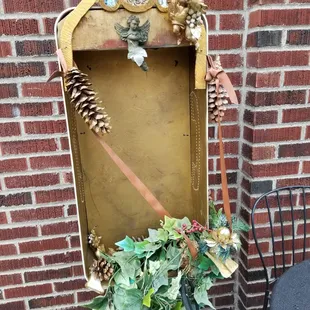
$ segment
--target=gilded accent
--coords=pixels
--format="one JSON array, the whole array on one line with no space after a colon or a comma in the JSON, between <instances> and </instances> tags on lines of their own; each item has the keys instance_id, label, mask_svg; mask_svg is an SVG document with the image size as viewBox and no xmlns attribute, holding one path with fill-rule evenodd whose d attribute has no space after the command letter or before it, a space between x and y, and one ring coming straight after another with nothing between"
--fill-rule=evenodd
<instances>
[{"instance_id":1,"label":"gilded accent","mask_svg":"<svg viewBox=\"0 0 310 310\"><path fill-rule=\"evenodd\" d=\"M105 4L103 0L99 0L98 2L103 9L109 12L113 12L116 11L121 8L125 8L128 11L134 13L140 13L145 12L149 10L153 7L157 7L157 9L161 12L167 12L168 8L161 5L158 0L150 0L140 5L135 5L125 0L119 0L117 1L115 6L112 7Z\"/></svg>"},{"instance_id":2,"label":"gilded accent","mask_svg":"<svg viewBox=\"0 0 310 310\"><path fill-rule=\"evenodd\" d=\"M192 161L192 166L191 181L192 187L195 191L199 191L200 187L201 173L201 134L200 117L199 104L198 99L194 91L193 90L190 94L190 110L192 127L194 131L193 135L194 139L193 138L194 148L194 155Z\"/></svg>"}]
</instances>

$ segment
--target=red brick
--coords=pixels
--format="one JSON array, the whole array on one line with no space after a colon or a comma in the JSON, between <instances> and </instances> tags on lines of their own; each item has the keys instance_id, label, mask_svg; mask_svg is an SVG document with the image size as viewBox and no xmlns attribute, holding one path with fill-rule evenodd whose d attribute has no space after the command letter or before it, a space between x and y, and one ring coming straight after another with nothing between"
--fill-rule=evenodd
<instances>
[{"instance_id":1,"label":"red brick","mask_svg":"<svg viewBox=\"0 0 310 310\"><path fill-rule=\"evenodd\" d=\"M299 127L273 128L269 129L256 129L254 130L247 127L244 127L244 138L250 142L255 143L271 142L282 141L299 140L300 138L301 132L301 128Z\"/></svg>"},{"instance_id":2,"label":"red brick","mask_svg":"<svg viewBox=\"0 0 310 310\"><path fill-rule=\"evenodd\" d=\"M266 147L256 147L250 146L246 144L243 144L242 153L242 155L248 158L249 159L254 161L267 159L271 159L275 158L275 148L274 146Z\"/></svg>"},{"instance_id":3,"label":"red brick","mask_svg":"<svg viewBox=\"0 0 310 310\"><path fill-rule=\"evenodd\" d=\"M58 269L54 269L38 271L32 271L26 272L24 273L25 281L26 283L31 282L39 282L48 280L55 279L67 278L72 276L72 273L71 268L67 267L67 268Z\"/></svg>"},{"instance_id":4,"label":"red brick","mask_svg":"<svg viewBox=\"0 0 310 310\"><path fill-rule=\"evenodd\" d=\"M237 125L224 125L226 126L222 126L223 139L224 138L228 138L226 139L233 138L239 138L240 134L240 127Z\"/></svg>"},{"instance_id":5,"label":"red brick","mask_svg":"<svg viewBox=\"0 0 310 310\"><path fill-rule=\"evenodd\" d=\"M41 41L33 40L28 40L26 41L18 41L14 44L16 44L16 52L18 56L39 56L50 55L54 54L56 50L55 41L53 40L45 40Z\"/></svg>"},{"instance_id":6,"label":"red brick","mask_svg":"<svg viewBox=\"0 0 310 310\"><path fill-rule=\"evenodd\" d=\"M63 216L63 207L61 206L57 206L55 207L44 207L40 208L23 210L11 211L11 216L12 222L26 222L31 221L42 220L58 218L62 218Z\"/></svg>"},{"instance_id":7,"label":"red brick","mask_svg":"<svg viewBox=\"0 0 310 310\"><path fill-rule=\"evenodd\" d=\"M242 78L243 80L242 76L242 72L229 72L227 73L233 85L233 86L238 87L238 86L242 86Z\"/></svg>"},{"instance_id":8,"label":"red brick","mask_svg":"<svg viewBox=\"0 0 310 310\"><path fill-rule=\"evenodd\" d=\"M210 49L213 50L227 50L241 48L242 46L242 35L238 34L230 34L228 35L225 34L221 35L210 35L209 38Z\"/></svg>"},{"instance_id":9,"label":"red brick","mask_svg":"<svg viewBox=\"0 0 310 310\"><path fill-rule=\"evenodd\" d=\"M59 175L54 173L52 173L47 174L42 174L36 175L22 176L6 177L5 179L5 183L7 188L17 188L38 187L44 187L59 184L60 180L59 179Z\"/></svg>"},{"instance_id":10,"label":"red brick","mask_svg":"<svg viewBox=\"0 0 310 310\"><path fill-rule=\"evenodd\" d=\"M30 165L32 169L44 169L48 168L65 167L70 167L71 165L71 161L69 153L68 155L51 156L47 156L43 157L44 156L30 158Z\"/></svg>"},{"instance_id":11,"label":"red brick","mask_svg":"<svg viewBox=\"0 0 310 310\"><path fill-rule=\"evenodd\" d=\"M211 174L210 172L209 177L209 183L213 185L217 185L221 184L221 174L219 173L215 174ZM237 180L237 173L235 172L231 172L227 174L227 178L228 184L236 184Z\"/></svg>"},{"instance_id":12,"label":"red brick","mask_svg":"<svg viewBox=\"0 0 310 310\"><path fill-rule=\"evenodd\" d=\"M243 29L244 25L244 20L243 15L239 14L221 14L220 17L220 29L223 30L236 30Z\"/></svg>"},{"instance_id":13,"label":"red brick","mask_svg":"<svg viewBox=\"0 0 310 310\"><path fill-rule=\"evenodd\" d=\"M14 302L5 302L5 304L0 304L0 310L25 310L26 308L24 301L18 301Z\"/></svg>"},{"instance_id":14,"label":"red brick","mask_svg":"<svg viewBox=\"0 0 310 310\"><path fill-rule=\"evenodd\" d=\"M216 26L216 16L214 15L208 14L207 17L208 22L208 26L209 30L215 30Z\"/></svg>"},{"instance_id":15,"label":"red brick","mask_svg":"<svg viewBox=\"0 0 310 310\"><path fill-rule=\"evenodd\" d=\"M13 106L20 111L20 116L48 116L53 114L52 105L51 101L47 103L31 103L19 104Z\"/></svg>"},{"instance_id":16,"label":"red brick","mask_svg":"<svg viewBox=\"0 0 310 310\"><path fill-rule=\"evenodd\" d=\"M80 238L79 235L75 235L77 236L70 236L70 244L71 248L81 248Z\"/></svg>"},{"instance_id":17,"label":"red brick","mask_svg":"<svg viewBox=\"0 0 310 310\"><path fill-rule=\"evenodd\" d=\"M7 218L5 213L4 212L0 212L0 224L7 224Z\"/></svg>"},{"instance_id":18,"label":"red brick","mask_svg":"<svg viewBox=\"0 0 310 310\"><path fill-rule=\"evenodd\" d=\"M23 83L22 86L22 92L24 97L41 97L39 98L46 97L61 97L62 93L60 83L55 82L53 83Z\"/></svg>"},{"instance_id":19,"label":"red brick","mask_svg":"<svg viewBox=\"0 0 310 310\"><path fill-rule=\"evenodd\" d=\"M277 123L278 113L278 111L263 111L265 112L255 111L245 110L244 115L244 121L254 126L261 125L269 124L273 124Z\"/></svg>"},{"instance_id":20,"label":"red brick","mask_svg":"<svg viewBox=\"0 0 310 310\"><path fill-rule=\"evenodd\" d=\"M304 162L303 163L303 171L301 172L306 173L310 173L310 162L308 161Z\"/></svg>"},{"instance_id":21,"label":"red brick","mask_svg":"<svg viewBox=\"0 0 310 310\"><path fill-rule=\"evenodd\" d=\"M279 87L280 83L280 72L273 72L271 73L248 73L247 78L247 84L248 86L252 86L257 88L270 87Z\"/></svg>"},{"instance_id":22,"label":"red brick","mask_svg":"<svg viewBox=\"0 0 310 310\"><path fill-rule=\"evenodd\" d=\"M248 2L250 6L253 5L262 5L269 4L280 3L284 3L284 0L249 0Z\"/></svg>"},{"instance_id":23,"label":"red brick","mask_svg":"<svg viewBox=\"0 0 310 310\"><path fill-rule=\"evenodd\" d=\"M223 68L234 68L241 67L242 65L242 59L240 54L221 54L220 58Z\"/></svg>"},{"instance_id":24,"label":"red brick","mask_svg":"<svg viewBox=\"0 0 310 310\"><path fill-rule=\"evenodd\" d=\"M310 154L310 143L302 143L298 144L294 143L296 144L292 144L280 145L279 148L279 157L294 157L309 156Z\"/></svg>"},{"instance_id":25,"label":"red brick","mask_svg":"<svg viewBox=\"0 0 310 310\"><path fill-rule=\"evenodd\" d=\"M299 109L291 109L283 110L283 121L284 123L297 122L305 122L310 121L310 108L301 108Z\"/></svg>"},{"instance_id":26,"label":"red brick","mask_svg":"<svg viewBox=\"0 0 310 310\"><path fill-rule=\"evenodd\" d=\"M0 206L14 206L30 204L32 203L31 193L18 193L16 194L0 195Z\"/></svg>"},{"instance_id":27,"label":"red brick","mask_svg":"<svg viewBox=\"0 0 310 310\"><path fill-rule=\"evenodd\" d=\"M237 199L238 193L236 188L230 188L228 189L229 193L229 196L230 200L234 200ZM217 202L219 200L223 200L222 190L221 189L217 191L217 195L216 198Z\"/></svg>"},{"instance_id":28,"label":"red brick","mask_svg":"<svg viewBox=\"0 0 310 310\"><path fill-rule=\"evenodd\" d=\"M0 63L0 74L1 78L26 77L27 76L44 76L46 73L45 66L43 62L30 62L28 63Z\"/></svg>"},{"instance_id":29,"label":"red brick","mask_svg":"<svg viewBox=\"0 0 310 310\"><path fill-rule=\"evenodd\" d=\"M0 271L21 270L40 266L42 266L42 263L40 258L36 257L27 257L29 258L15 259L1 260L0 269Z\"/></svg>"},{"instance_id":30,"label":"red brick","mask_svg":"<svg viewBox=\"0 0 310 310\"><path fill-rule=\"evenodd\" d=\"M47 294L52 293L52 284L48 284L38 285L21 287L6 289L5 290L5 296L7 299L12 298L16 298L30 296L34 296Z\"/></svg>"},{"instance_id":31,"label":"red brick","mask_svg":"<svg viewBox=\"0 0 310 310\"><path fill-rule=\"evenodd\" d=\"M13 112L13 108L12 110L13 105L9 104L4 104L3 102L0 106L0 117L3 118L12 118L14 117Z\"/></svg>"},{"instance_id":32,"label":"red brick","mask_svg":"<svg viewBox=\"0 0 310 310\"><path fill-rule=\"evenodd\" d=\"M306 139L309 139L310 137L310 126L307 126L306 131Z\"/></svg>"},{"instance_id":33,"label":"red brick","mask_svg":"<svg viewBox=\"0 0 310 310\"><path fill-rule=\"evenodd\" d=\"M217 282L208 292L209 295L216 295L233 293L234 289L234 285L233 283L227 284L222 284L221 282Z\"/></svg>"},{"instance_id":34,"label":"red brick","mask_svg":"<svg viewBox=\"0 0 310 310\"><path fill-rule=\"evenodd\" d=\"M62 295L50 297L46 297L34 299L30 299L29 301L29 305L30 309L34 309L41 308L51 307L55 308L55 306L64 305L70 305L74 304L74 295L72 294L70 295Z\"/></svg>"},{"instance_id":35,"label":"red brick","mask_svg":"<svg viewBox=\"0 0 310 310\"><path fill-rule=\"evenodd\" d=\"M9 42L2 41L4 42L0 42L0 57L3 57L12 56L12 50L11 43Z\"/></svg>"},{"instance_id":36,"label":"red brick","mask_svg":"<svg viewBox=\"0 0 310 310\"><path fill-rule=\"evenodd\" d=\"M17 97L18 97L18 92L16 84L0 84L0 99L10 98Z\"/></svg>"},{"instance_id":37,"label":"red brick","mask_svg":"<svg viewBox=\"0 0 310 310\"><path fill-rule=\"evenodd\" d=\"M56 121L46 121L26 122L24 123L25 131L28 134L44 134L61 133L65 133L67 130L66 125L66 121L64 120L58 120Z\"/></svg>"},{"instance_id":38,"label":"red brick","mask_svg":"<svg viewBox=\"0 0 310 310\"><path fill-rule=\"evenodd\" d=\"M80 266L74 266L72 267L73 275L76 276L84 276L84 269L82 265L78 265Z\"/></svg>"},{"instance_id":39,"label":"red brick","mask_svg":"<svg viewBox=\"0 0 310 310\"><path fill-rule=\"evenodd\" d=\"M75 198L73 188L68 188L66 189L59 189L47 191L40 191L35 193L37 203L43 203L54 202L71 200Z\"/></svg>"},{"instance_id":40,"label":"red brick","mask_svg":"<svg viewBox=\"0 0 310 310\"><path fill-rule=\"evenodd\" d=\"M9 172L16 172L23 171L27 170L27 162L25 158L22 158L18 159L9 159L0 161L0 173Z\"/></svg>"},{"instance_id":41,"label":"red brick","mask_svg":"<svg viewBox=\"0 0 310 310\"><path fill-rule=\"evenodd\" d=\"M83 279L78 279L74 280L63 282L54 283L56 293L57 292L59 292L71 290L85 289L85 287L86 281Z\"/></svg>"},{"instance_id":42,"label":"red brick","mask_svg":"<svg viewBox=\"0 0 310 310\"><path fill-rule=\"evenodd\" d=\"M224 123L227 122L234 122L238 121L238 109L232 108L230 108L225 111Z\"/></svg>"},{"instance_id":43,"label":"red brick","mask_svg":"<svg viewBox=\"0 0 310 310\"><path fill-rule=\"evenodd\" d=\"M0 256L6 256L13 255L17 254L17 251L15 245L11 244L3 244L5 245L0 245ZM1 271L1 267L0 269ZM1 263L2 265L2 262Z\"/></svg>"},{"instance_id":44,"label":"red brick","mask_svg":"<svg viewBox=\"0 0 310 310\"><path fill-rule=\"evenodd\" d=\"M0 229L0 240L5 240L20 239L25 238L34 237L38 236L38 231L37 227L18 227L16 228L10 228Z\"/></svg>"},{"instance_id":45,"label":"red brick","mask_svg":"<svg viewBox=\"0 0 310 310\"><path fill-rule=\"evenodd\" d=\"M290 30L292 31L288 31L288 34L287 43L291 45L310 45L310 30ZM307 2L309 1L307 0L306 0Z\"/></svg>"},{"instance_id":46,"label":"red brick","mask_svg":"<svg viewBox=\"0 0 310 310\"><path fill-rule=\"evenodd\" d=\"M72 216L77 214L77 209L76 205L70 205L68 208L68 216Z\"/></svg>"},{"instance_id":47,"label":"red brick","mask_svg":"<svg viewBox=\"0 0 310 310\"><path fill-rule=\"evenodd\" d=\"M58 102L58 112L60 115L64 115L65 113L65 111L64 102Z\"/></svg>"},{"instance_id":48,"label":"red brick","mask_svg":"<svg viewBox=\"0 0 310 310\"><path fill-rule=\"evenodd\" d=\"M23 282L21 274L11 274L9 275L0 275L0 285L1 287L15 285L20 284L24 283Z\"/></svg>"},{"instance_id":49,"label":"red brick","mask_svg":"<svg viewBox=\"0 0 310 310\"><path fill-rule=\"evenodd\" d=\"M290 91L256 92L248 92L246 101L247 105L254 106L269 106L276 105L274 106L289 104L304 104L305 102L306 94L304 90L297 90L295 91Z\"/></svg>"},{"instance_id":50,"label":"red brick","mask_svg":"<svg viewBox=\"0 0 310 310\"><path fill-rule=\"evenodd\" d=\"M79 262L82 261L81 253L80 249L79 251L68 252L59 254L45 255L44 257L44 261L45 265L64 264L75 262Z\"/></svg>"},{"instance_id":51,"label":"red brick","mask_svg":"<svg viewBox=\"0 0 310 310\"><path fill-rule=\"evenodd\" d=\"M208 2L208 6L210 10L214 11L215 10L242 10L243 8L243 2L241 1L235 1L231 2L226 0L209 0Z\"/></svg>"},{"instance_id":52,"label":"red brick","mask_svg":"<svg viewBox=\"0 0 310 310\"><path fill-rule=\"evenodd\" d=\"M260 228L255 228L256 236L259 239L267 238L271 238L271 231L270 227L264 227ZM283 229L284 236L292 236L292 226L290 225L285 225L284 224ZM273 231L274 237L281 237L282 235L281 226L273 226ZM250 238L253 239L252 232L249 232Z\"/></svg>"},{"instance_id":53,"label":"red brick","mask_svg":"<svg viewBox=\"0 0 310 310\"><path fill-rule=\"evenodd\" d=\"M73 233L79 231L78 224L75 220L74 222L64 222L52 224L41 226L42 235L48 235L67 234Z\"/></svg>"},{"instance_id":54,"label":"red brick","mask_svg":"<svg viewBox=\"0 0 310 310\"><path fill-rule=\"evenodd\" d=\"M3 19L1 20L0 21L0 33L4 35L24 35L35 34L39 34L38 21L35 19Z\"/></svg>"},{"instance_id":55,"label":"red brick","mask_svg":"<svg viewBox=\"0 0 310 310\"><path fill-rule=\"evenodd\" d=\"M309 85L310 75L310 70L304 70L302 71L297 70L293 71L285 72L285 78L284 85Z\"/></svg>"},{"instance_id":56,"label":"red brick","mask_svg":"<svg viewBox=\"0 0 310 310\"><path fill-rule=\"evenodd\" d=\"M56 151L57 149L57 145L54 139L44 139L40 140L36 139L36 140L17 141L11 142L3 142L1 143L1 147L3 154L7 155L12 154L21 154L34 153L49 152Z\"/></svg>"},{"instance_id":57,"label":"red brick","mask_svg":"<svg viewBox=\"0 0 310 310\"><path fill-rule=\"evenodd\" d=\"M238 168L238 158L232 158L228 157L230 158L225 158L226 169L229 170L237 170ZM217 164L217 170L220 170L220 159L218 159L216 160Z\"/></svg>"},{"instance_id":58,"label":"red brick","mask_svg":"<svg viewBox=\"0 0 310 310\"><path fill-rule=\"evenodd\" d=\"M301 239L295 239L294 246L295 244L295 250L298 249L302 249L304 244L304 240L303 238ZM292 240L284 240L284 249L285 251L289 251L292 250ZM280 241L275 241L275 245L274 246L276 251L282 251L282 240ZM310 244L310 240L308 237L306 240L306 248L309 248Z\"/></svg>"},{"instance_id":59,"label":"red brick","mask_svg":"<svg viewBox=\"0 0 310 310\"><path fill-rule=\"evenodd\" d=\"M262 164L256 165L250 164L245 161L243 163L243 171L244 171L250 176L254 178L265 177L278 176L285 175L289 175L298 174L299 162L278 163L274 164Z\"/></svg>"},{"instance_id":60,"label":"red brick","mask_svg":"<svg viewBox=\"0 0 310 310\"><path fill-rule=\"evenodd\" d=\"M73 181L73 175L70 171L69 173L65 173L63 174L64 182L68 184L71 184L75 183Z\"/></svg>"},{"instance_id":61,"label":"red brick","mask_svg":"<svg viewBox=\"0 0 310 310\"><path fill-rule=\"evenodd\" d=\"M225 306L231 305L232 307L234 304L234 296L232 293L231 295L223 296L221 296L217 298L215 298L215 302L214 304L216 307Z\"/></svg>"},{"instance_id":62,"label":"red brick","mask_svg":"<svg viewBox=\"0 0 310 310\"><path fill-rule=\"evenodd\" d=\"M299 235L303 235L304 233L304 224L302 223L303 224L298 224L297 229L297 234ZM310 224L308 223L306 223L306 233L309 232L310 228Z\"/></svg>"},{"instance_id":63,"label":"red brick","mask_svg":"<svg viewBox=\"0 0 310 310\"><path fill-rule=\"evenodd\" d=\"M4 0L4 8L6 13L24 12L29 13L33 12L36 13L41 13L60 12L65 9L64 8L64 4L62 0L45 1L35 0Z\"/></svg>"},{"instance_id":64,"label":"red brick","mask_svg":"<svg viewBox=\"0 0 310 310\"><path fill-rule=\"evenodd\" d=\"M249 52L247 55L247 66L250 67L261 68L272 67L295 66L308 66L309 56L309 51L284 51L280 52L278 51L276 52Z\"/></svg>"},{"instance_id":65,"label":"red brick","mask_svg":"<svg viewBox=\"0 0 310 310\"><path fill-rule=\"evenodd\" d=\"M270 25L283 25L287 26L296 25L308 25L310 22L310 9L303 8L305 9L289 9L261 10L250 13L250 17L249 26L251 28L256 27L260 27Z\"/></svg>"},{"instance_id":66,"label":"red brick","mask_svg":"<svg viewBox=\"0 0 310 310\"><path fill-rule=\"evenodd\" d=\"M84 302L89 301L98 296L97 295L95 292L89 291L84 291L82 292L78 292L77 294L78 302Z\"/></svg>"},{"instance_id":67,"label":"red brick","mask_svg":"<svg viewBox=\"0 0 310 310\"><path fill-rule=\"evenodd\" d=\"M18 123L1 123L0 126L0 137L18 136L20 135L20 124Z\"/></svg>"},{"instance_id":68,"label":"red brick","mask_svg":"<svg viewBox=\"0 0 310 310\"><path fill-rule=\"evenodd\" d=\"M44 26L44 30L46 34L54 34L54 28L56 20L56 18L44 18L43 20Z\"/></svg>"},{"instance_id":69,"label":"red brick","mask_svg":"<svg viewBox=\"0 0 310 310\"><path fill-rule=\"evenodd\" d=\"M224 145L224 149L226 154L230 154L237 155L238 153L238 143L237 141L235 142L225 142ZM213 143L209 143L209 156L214 156L219 154L219 148L218 143L212 142Z\"/></svg>"},{"instance_id":70,"label":"red brick","mask_svg":"<svg viewBox=\"0 0 310 310\"><path fill-rule=\"evenodd\" d=\"M57 238L53 239L49 239L45 240L34 241L19 243L20 252L23 253L43 252L46 251L60 249L66 249L68 246L67 242L65 238Z\"/></svg>"},{"instance_id":71,"label":"red brick","mask_svg":"<svg viewBox=\"0 0 310 310\"><path fill-rule=\"evenodd\" d=\"M279 180L277 182L277 187L294 186L300 185L305 186L309 186L310 182L310 177L306 177L304 178L294 178Z\"/></svg>"}]
</instances>

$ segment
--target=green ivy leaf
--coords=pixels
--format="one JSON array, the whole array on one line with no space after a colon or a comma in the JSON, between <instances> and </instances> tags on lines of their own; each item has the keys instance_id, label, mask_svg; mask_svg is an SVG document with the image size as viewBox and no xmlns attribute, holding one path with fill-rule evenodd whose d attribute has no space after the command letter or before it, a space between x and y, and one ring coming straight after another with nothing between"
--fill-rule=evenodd
<instances>
[{"instance_id":1,"label":"green ivy leaf","mask_svg":"<svg viewBox=\"0 0 310 310\"><path fill-rule=\"evenodd\" d=\"M161 296L163 296L168 298L168 299L173 301L176 300L179 294L180 288L180 283L182 276L181 270L180 272L179 270L177 277L171 279L171 282L169 287L166 293Z\"/></svg>"},{"instance_id":2,"label":"green ivy leaf","mask_svg":"<svg viewBox=\"0 0 310 310\"><path fill-rule=\"evenodd\" d=\"M136 242L135 245L135 250L134 248L135 253L139 255L140 254L142 254L147 251L146 247L149 243L150 245L150 242L146 240L145 240L141 242Z\"/></svg>"},{"instance_id":3,"label":"green ivy leaf","mask_svg":"<svg viewBox=\"0 0 310 310\"><path fill-rule=\"evenodd\" d=\"M189 229L192 225L190 221L187 217L182 218L184 219L178 219L176 220L176 224L175 226L180 229L183 229L183 226L186 226L186 229Z\"/></svg>"},{"instance_id":4,"label":"green ivy leaf","mask_svg":"<svg viewBox=\"0 0 310 310\"><path fill-rule=\"evenodd\" d=\"M127 235L126 238L116 243L115 244L121 248L126 252L130 252L134 251L135 247L134 241L129 237Z\"/></svg>"},{"instance_id":5,"label":"green ivy leaf","mask_svg":"<svg viewBox=\"0 0 310 310\"><path fill-rule=\"evenodd\" d=\"M122 252L117 252L112 255L114 259L120 267L124 276L128 277L132 279L135 279L136 275L141 271L141 265L139 260L136 256L134 252L128 252L120 251Z\"/></svg>"},{"instance_id":6,"label":"green ivy leaf","mask_svg":"<svg viewBox=\"0 0 310 310\"><path fill-rule=\"evenodd\" d=\"M241 220L236 218L237 217L233 216L232 221L232 231L235 232L239 232L241 231L248 232L250 228L248 224L247 224Z\"/></svg>"},{"instance_id":7,"label":"green ivy leaf","mask_svg":"<svg viewBox=\"0 0 310 310\"><path fill-rule=\"evenodd\" d=\"M177 302L176 306L172 309L175 310L182 310L182 304L183 306L182 302Z\"/></svg>"},{"instance_id":8,"label":"green ivy leaf","mask_svg":"<svg viewBox=\"0 0 310 310\"><path fill-rule=\"evenodd\" d=\"M163 230L164 229L170 233L170 232L174 231L176 220L175 218L170 218L166 216L165 217L165 221L163 226Z\"/></svg>"},{"instance_id":9,"label":"green ivy leaf","mask_svg":"<svg viewBox=\"0 0 310 310\"><path fill-rule=\"evenodd\" d=\"M159 229L158 230L158 234L157 236L159 240L165 242L165 244L168 240L168 232L161 228Z\"/></svg>"},{"instance_id":10,"label":"green ivy leaf","mask_svg":"<svg viewBox=\"0 0 310 310\"><path fill-rule=\"evenodd\" d=\"M143 305L149 308L151 307L151 297L154 293L154 291L155 293L154 288L152 288L148 291L147 295L144 296L143 301Z\"/></svg>"},{"instance_id":11,"label":"green ivy leaf","mask_svg":"<svg viewBox=\"0 0 310 310\"><path fill-rule=\"evenodd\" d=\"M160 287L164 286L168 286L169 282L168 281L168 272L166 271L161 271L157 276L153 278L152 285L154 289L155 292L157 292Z\"/></svg>"},{"instance_id":12,"label":"green ivy leaf","mask_svg":"<svg viewBox=\"0 0 310 310\"><path fill-rule=\"evenodd\" d=\"M202 282L202 284L198 286L195 287L194 293L194 297L196 301L199 306L207 306L213 309L215 309L211 302L210 302L207 291L210 287L208 282ZM212 282L210 279L211 285L212 287Z\"/></svg>"},{"instance_id":13,"label":"green ivy leaf","mask_svg":"<svg viewBox=\"0 0 310 310\"><path fill-rule=\"evenodd\" d=\"M214 266L214 264L211 259L206 257L207 256L201 255L199 258L199 263L198 268L203 270L205 271L209 270L209 269L213 264Z\"/></svg>"},{"instance_id":14,"label":"green ivy leaf","mask_svg":"<svg viewBox=\"0 0 310 310\"><path fill-rule=\"evenodd\" d=\"M167 250L166 258L168 266L168 270L176 270L178 269L180 265L181 257L182 250L170 244Z\"/></svg>"},{"instance_id":15,"label":"green ivy leaf","mask_svg":"<svg viewBox=\"0 0 310 310\"><path fill-rule=\"evenodd\" d=\"M121 287L117 286L115 289L115 292L113 296L113 301L115 306L117 310L141 310L143 306L142 303L143 299L143 295L141 291L138 289L125 289Z\"/></svg>"},{"instance_id":16,"label":"green ivy leaf","mask_svg":"<svg viewBox=\"0 0 310 310\"><path fill-rule=\"evenodd\" d=\"M124 285L130 287L131 283L130 285L130 279L127 275L122 272L119 272L115 274L114 279L115 283L119 285L123 284Z\"/></svg>"},{"instance_id":17,"label":"green ivy leaf","mask_svg":"<svg viewBox=\"0 0 310 310\"><path fill-rule=\"evenodd\" d=\"M108 298L106 297L101 296L94 298L91 303L84 305L83 306L83 307L88 308L94 310L106 310L108 306Z\"/></svg>"},{"instance_id":18,"label":"green ivy leaf","mask_svg":"<svg viewBox=\"0 0 310 310\"><path fill-rule=\"evenodd\" d=\"M154 242L154 243L159 241L158 235L158 231L155 229L148 229L149 235L149 236L146 240L150 242Z\"/></svg>"}]
</instances>

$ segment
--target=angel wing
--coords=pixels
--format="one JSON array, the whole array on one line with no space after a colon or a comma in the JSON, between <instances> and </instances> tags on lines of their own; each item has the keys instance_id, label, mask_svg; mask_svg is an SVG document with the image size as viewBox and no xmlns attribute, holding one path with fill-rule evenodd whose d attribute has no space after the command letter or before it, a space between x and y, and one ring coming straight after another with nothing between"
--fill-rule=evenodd
<instances>
[{"instance_id":1,"label":"angel wing","mask_svg":"<svg viewBox=\"0 0 310 310\"><path fill-rule=\"evenodd\" d=\"M148 39L148 35L150 28L150 23L148 19L141 27L139 27L140 36L140 40L138 41L142 44L145 43Z\"/></svg>"},{"instance_id":2,"label":"angel wing","mask_svg":"<svg viewBox=\"0 0 310 310\"><path fill-rule=\"evenodd\" d=\"M124 27L122 26L118 23L116 23L114 27L119 36L120 36L121 40L126 41L127 41L127 38L129 29L128 27Z\"/></svg>"}]
</instances>

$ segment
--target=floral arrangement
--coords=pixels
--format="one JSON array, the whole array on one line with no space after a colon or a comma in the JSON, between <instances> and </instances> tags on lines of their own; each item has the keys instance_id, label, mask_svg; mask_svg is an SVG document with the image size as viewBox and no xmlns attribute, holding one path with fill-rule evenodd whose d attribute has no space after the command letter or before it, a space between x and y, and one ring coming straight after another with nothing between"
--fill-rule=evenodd
<instances>
[{"instance_id":1,"label":"floral arrangement","mask_svg":"<svg viewBox=\"0 0 310 310\"><path fill-rule=\"evenodd\" d=\"M240 247L239 231L248 231L248 225L233 217L231 226L220 208L217 212L211 200L210 207L210 218L209 225L210 229L194 220L190 222L189 218L178 219L165 217L159 229L148 229L149 236L145 238L132 238L128 237L116 243L118 249L106 251L101 243L101 237L97 236L94 230L89 236L90 243L96 252L97 258L91 268L91 277L90 282L105 283L105 290L102 296L98 296L89 304L83 307L96 310L165 310L200 309L206 306L215 309L208 297L208 292L216 279L229 278L239 265L232 260L232 256Z\"/></svg>"}]
</instances>

